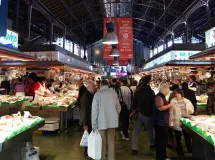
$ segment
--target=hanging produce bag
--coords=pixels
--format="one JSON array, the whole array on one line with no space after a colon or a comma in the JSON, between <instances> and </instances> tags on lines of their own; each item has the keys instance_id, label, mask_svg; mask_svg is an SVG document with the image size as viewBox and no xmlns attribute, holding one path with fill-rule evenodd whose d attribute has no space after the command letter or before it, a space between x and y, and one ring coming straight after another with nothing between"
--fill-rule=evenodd
<instances>
[{"instance_id":1,"label":"hanging produce bag","mask_svg":"<svg viewBox=\"0 0 215 160\"><path fill-rule=\"evenodd\" d=\"M102 140L101 136L98 131L92 131L89 136L88 139L88 156L92 158L93 159L97 160L101 159L102 153Z\"/></svg>"},{"instance_id":2,"label":"hanging produce bag","mask_svg":"<svg viewBox=\"0 0 215 160\"><path fill-rule=\"evenodd\" d=\"M39 157L39 151L35 148L34 148L30 142L27 142L26 145L26 147L22 149L22 160L40 160Z\"/></svg>"},{"instance_id":3,"label":"hanging produce bag","mask_svg":"<svg viewBox=\"0 0 215 160\"><path fill-rule=\"evenodd\" d=\"M82 137L80 144L81 147L88 147L88 139L89 135L88 131L85 130Z\"/></svg>"}]
</instances>

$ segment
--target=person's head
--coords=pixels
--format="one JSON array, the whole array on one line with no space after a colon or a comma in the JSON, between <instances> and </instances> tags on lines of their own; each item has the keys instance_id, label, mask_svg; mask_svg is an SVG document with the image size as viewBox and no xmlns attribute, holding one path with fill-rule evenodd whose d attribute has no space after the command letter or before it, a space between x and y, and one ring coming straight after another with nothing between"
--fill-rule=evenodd
<instances>
[{"instance_id":1,"label":"person's head","mask_svg":"<svg viewBox=\"0 0 215 160\"><path fill-rule=\"evenodd\" d=\"M18 82L20 83L24 82L22 80L22 78L18 78Z\"/></svg>"},{"instance_id":2,"label":"person's head","mask_svg":"<svg viewBox=\"0 0 215 160\"><path fill-rule=\"evenodd\" d=\"M164 84L160 86L159 91L161 93L166 96L168 95L170 91L169 86L168 86Z\"/></svg>"},{"instance_id":3,"label":"person's head","mask_svg":"<svg viewBox=\"0 0 215 160\"><path fill-rule=\"evenodd\" d=\"M188 84L187 82L183 82L181 85L183 90L188 90L189 89Z\"/></svg>"},{"instance_id":4,"label":"person's head","mask_svg":"<svg viewBox=\"0 0 215 160\"><path fill-rule=\"evenodd\" d=\"M173 91L179 88L179 85L177 84L173 84L171 88L169 89L172 91Z\"/></svg>"},{"instance_id":5,"label":"person's head","mask_svg":"<svg viewBox=\"0 0 215 160\"><path fill-rule=\"evenodd\" d=\"M196 80L196 79L195 75L190 75L188 79L189 82L195 82Z\"/></svg>"},{"instance_id":6,"label":"person's head","mask_svg":"<svg viewBox=\"0 0 215 160\"><path fill-rule=\"evenodd\" d=\"M147 75L142 78L142 83L145 85L150 85L152 78L152 76L151 75Z\"/></svg>"},{"instance_id":7,"label":"person's head","mask_svg":"<svg viewBox=\"0 0 215 160\"><path fill-rule=\"evenodd\" d=\"M108 86L109 84L109 83L106 79L101 81L101 86Z\"/></svg>"},{"instance_id":8,"label":"person's head","mask_svg":"<svg viewBox=\"0 0 215 160\"><path fill-rule=\"evenodd\" d=\"M28 81L29 83L33 83L34 82L32 78L30 77L28 77Z\"/></svg>"},{"instance_id":9,"label":"person's head","mask_svg":"<svg viewBox=\"0 0 215 160\"><path fill-rule=\"evenodd\" d=\"M79 89L83 84L84 86L83 80L79 80L81 81L78 81L78 85Z\"/></svg>"},{"instance_id":10,"label":"person's head","mask_svg":"<svg viewBox=\"0 0 215 160\"><path fill-rule=\"evenodd\" d=\"M184 95L184 91L183 90L178 88L178 90L177 88L174 92L176 99L181 100L179 99L183 99Z\"/></svg>"},{"instance_id":11,"label":"person's head","mask_svg":"<svg viewBox=\"0 0 215 160\"><path fill-rule=\"evenodd\" d=\"M215 84L213 83L209 83L208 86L208 88L214 88Z\"/></svg>"},{"instance_id":12,"label":"person's head","mask_svg":"<svg viewBox=\"0 0 215 160\"><path fill-rule=\"evenodd\" d=\"M114 85L117 83L117 78L113 78L111 81L111 84Z\"/></svg>"},{"instance_id":13,"label":"person's head","mask_svg":"<svg viewBox=\"0 0 215 160\"><path fill-rule=\"evenodd\" d=\"M54 79L50 79L50 82L51 84L54 83Z\"/></svg>"},{"instance_id":14,"label":"person's head","mask_svg":"<svg viewBox=\"0 0 215 160\"><path fill-rule=\"evenodd\" d=\"M137 80L133 80L132 82L132 86L137 86L138 85L138 81Z\"/></svg>"},{"instance_id":15,"label":"person's head","mask_svg":"<svg viewBox=\"0 0 215 160\"><path fill-rule=\"evenodd\" d=\"M41 83L45 83L46 79L46 77L38 77L38 82Z\"/></svg>"},{"instance_id":16,"label":"person's head","mask_svg":"<svg viewBox=\"0 0 215 160\"><path fill-rule=\"evenodd\" d=\"M181 84L181 80L177 79L176 78L173 82L174 84L179 85Z\"/></svg>"},{"instance_id":17,"label":"person's head","mask_svg":"<svg viewBox=\"0 0 215 160\"><path fill-rule=\"evenodd\" d=\"M91 93L97 92L96 91L96 85L94 81L90 80L89 79L86 83L87 90Z\"/></svg>"},{"instance_id":18,"label":"person's head","mask_svg":"<svg viewBox=\"0 0 215 160\"><path fill-rule=\"evenodd\" d=\"M127 86L128 84L128 83L127 79L123 78L125 79L121 79L121 81L119 82L121 82L123 86Z\"/></svg>"}]
</instances>

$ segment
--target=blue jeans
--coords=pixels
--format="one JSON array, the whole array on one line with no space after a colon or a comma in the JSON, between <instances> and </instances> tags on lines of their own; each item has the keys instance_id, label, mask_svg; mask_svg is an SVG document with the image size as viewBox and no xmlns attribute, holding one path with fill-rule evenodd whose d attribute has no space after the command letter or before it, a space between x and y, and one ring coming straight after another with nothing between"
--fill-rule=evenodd
<instances>
[{"instance_id":1,"label":"blue jeans","mask_svg":"<svg viewBox=\"0 0 215 160\"><path fill-rule=\"evenodd\" d=\"M155 144L155 140L154 131L152 123L152 119L142 115L141 113L138 113L137 119L136 119L134 128L133 132L132 143L132 150L138 150L140 140L139 142L141 127L143 124L145 128L149 139L149 142L150 146L156 145Z\"/></svg>"}]
</instances>

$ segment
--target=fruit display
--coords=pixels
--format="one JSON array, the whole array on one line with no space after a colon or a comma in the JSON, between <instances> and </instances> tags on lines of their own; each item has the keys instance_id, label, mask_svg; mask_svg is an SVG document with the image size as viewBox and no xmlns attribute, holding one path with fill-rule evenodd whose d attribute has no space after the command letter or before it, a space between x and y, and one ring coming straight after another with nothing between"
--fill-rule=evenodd
<instances>
[{"instance_id":1,"label":"fruit display","mask_svg":"<svg viewBox=\"0 0 215 160\"><path fill-rule=\"evenodd\" d=\"M192 116L189 118L183 118L181 119L182 123L197 133L212 144L215 145L215 116L201 115L197 115L199 116Z\"/></svg>"},{"instance_id":2,"label":"fruit display","mask_svg":"<svg viewBox=\"0 0 215 160\"><path fill-rule=\"evenodd\" d=\"M203 95L203 94L199 96L196 96L196 98L198 102L198 103L202 104L206 104L207 102L208 96L207 95Z\"/></svg>"},{"instance_id":3,"label":"fruit display","mask_svg":"<svg viewBox=\"0 0 215 160\"><path fill-rule=\"evenodd\" d=\"M4 95L0 95L0 103L3 104L13 104L26 101L27 100L29 99L27 97L19 96L14 96Z\"/></svg>"},{"instance_id":4,"label":"fruit display","mask_svg":"<svg viewBox=\"0 0 215 160\"><path fill-rule=\"evenodd\" d=\"M7 115L0 117L0 143L4 143L3 142L8 140L22 132L43 121L44 121L44 119L36 116L35 117L31 116L30 118L21 116L20 114L14 114L12 115Z\"/></svg>"}]
</instances>

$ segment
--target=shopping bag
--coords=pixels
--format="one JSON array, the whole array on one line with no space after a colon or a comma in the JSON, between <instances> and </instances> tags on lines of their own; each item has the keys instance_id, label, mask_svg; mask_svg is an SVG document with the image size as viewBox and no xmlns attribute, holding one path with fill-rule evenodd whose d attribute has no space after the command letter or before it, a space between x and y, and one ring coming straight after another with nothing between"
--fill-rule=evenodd
<instances>
[{"instance_id":1,"label":"shopping bag","mask_svg":"<svg viewBox=\"0 0 215 160\"><path fill-rule=\"evenodd\" d=\"M102 140L101 136L98 131L92 131L89 136L88 139L88 156L93 159L97 159L95 160L101 159L102 153Z\"/></svg>"},{"instance_id":2,"label":"shopping bag","mask_svg":"<svg viewBox=\"0 0 215 160\"><path fill-rule=\"evenodd\" d=\"M80 144L81 147L88 147L88 139L89 135L88 131L85 130L82 137Z\"/></svg>"},{"instance_id":3,"label":"shopping bag","mask_svg":"<svg viewBox=\"0 0 215 160\"><path fill-rule=\"evenodd\" d=\"M34 148L30 142L27 142L26 147L22 149L22 160L40 160L39 157L39 151L35 148Z\"/></svg>"}]
</instances>

